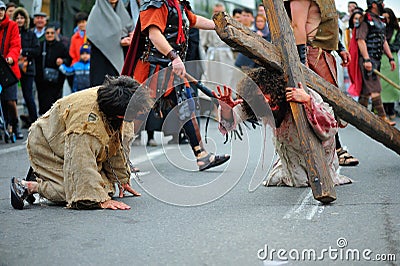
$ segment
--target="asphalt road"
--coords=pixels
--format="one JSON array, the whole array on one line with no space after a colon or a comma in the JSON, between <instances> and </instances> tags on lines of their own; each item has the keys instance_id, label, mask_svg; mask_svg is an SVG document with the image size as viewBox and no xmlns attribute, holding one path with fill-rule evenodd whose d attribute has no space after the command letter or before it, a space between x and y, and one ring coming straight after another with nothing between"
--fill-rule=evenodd
<instances>
[{"instance_id":1,"label":"asphalt road","mask_svg":"<svg viewBox=\"0 0 400 266\"><path fill-rule=\"evenodd\" d=\"M337 187L337 200L329 205L322 205L313 199L309 188L270 187L259 186L254 192L249 192L249 184L256 185L261 178L253 175L261 154L260 148L263 144L260 130L252 131L241 145L223 145L224 140L217 131L216 124L212 123L210 127L208 148L217 152L234 154L229 164L204 172L197 172L188 146L167 145L148 149L144 146L133 146L133 161L143 172L139 182L133 182L133 186L143 194L140 198L126 197L121 200L133 208L128 211L97 210L91 211L76 211L53 205L48 202L27 206L22 212L11 208L9 187L11 176L24 176L28 167L27 155L22 142L14 144L0 144L0 265L221 265L285 265L317 263L316 265L366 265L373 262L377 265L398 265L400 258L400 156L350 126L340 132L342 142L360 161L360 166L340 169L341 173L354 179L354 184ZM267 158L270 153L268 149L263 153ZM376 259L387 259L377 263Z\"/></svg>"}]
</instances>

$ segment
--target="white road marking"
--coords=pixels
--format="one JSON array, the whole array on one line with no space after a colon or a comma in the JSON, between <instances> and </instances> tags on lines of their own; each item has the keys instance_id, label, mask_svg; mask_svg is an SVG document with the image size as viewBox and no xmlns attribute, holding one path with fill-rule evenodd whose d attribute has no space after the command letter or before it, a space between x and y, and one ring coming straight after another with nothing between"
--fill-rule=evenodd
<instances>
[{"instance_id":1,"label":"white road marking","mask_svg":"<svg viewBox=\"0 0 400 266\"><path fill-rule=\"evenodd\" d=\"M312 220L316 213L320 214L324 211L324 206L314 199L313 196L312 191L309 189L302 193L297 204L290 210L284 215L283 219L301 219Z\"/></svg>"},{"instance_id":2,"label":"white road marking","mask_svg":"<svg viewBox=\"0 0 400 266\"><path fill-rule=\"evenodd\" d=\"M130 158L134 164L134 165L148 161L160 156L163 154L165 154L165 151L168 150L175 148L173 147L163 147L165 148L160 148L153 151L149 152L144 155L136 157L134 157L130 156Z\"/></svg>"},{"instance_id":3,"label":"white road marking","mask_svg":"<svg viewBox=\"0 0 400 266\"><path fill-rule=\"evenodd\" d=\"M19 146L15 146L3 149L0 150L0 155L6 154L12 152L14 152L26 149L26 145L17 145Z\"/></svg>"}]
</instances>

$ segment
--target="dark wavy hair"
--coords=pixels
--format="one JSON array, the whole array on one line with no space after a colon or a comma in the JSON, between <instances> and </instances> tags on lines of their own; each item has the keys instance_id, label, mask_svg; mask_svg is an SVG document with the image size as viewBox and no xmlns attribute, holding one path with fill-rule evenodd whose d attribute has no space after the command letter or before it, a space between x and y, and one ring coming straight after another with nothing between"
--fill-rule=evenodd
<instances>
[{"instance_id":1,"label":"dark wavy hair","mask_svg":"<svg viewBox=\"0 0 400 266\"><path fill-rule=\"evenodd\" d=\"M148 110L152 105L152 100L150 99L148 90L140 86L138 82L127 76L112 77L107 75L103 84L98 90L97 95L97 100L100 110L105 116L110 123L113 129L117 129L121 126L123 119L120 118L125 116L129 105L129 115L131 119L136 116L138 112ZM131 98L135 93L134 102L130 104Z\"/></svg>"},{"instance_id":2,"label":"dark wavy hair","mask_svg":"<svg viewBox=\"0 0 400 266\"><path fill-rule=\"evenodd\" d=\"M258 68L252 69L245 73L248 75L238 83L237 90L238 98L243 98L242 108L246 115L251 120L256 120L266 114L265 106L263 98L264 96L259 94L258 89L264 94L269 94L271 98L270 107L279 106L279 112L273 112L275 120L277 126L279 126L282 121L287 109L288 104L286 100L285 86L288 81L282 71L274 70L268 70L262 67Z\"/></svg>"},{"instance_id":3,"label":"dark wavy hair","mask_svg":"<svg viewBox=\"0 0 400 266\"><path fill-rule=\"evenodd\" d=\"M400 31L399 30L399 26L397 18L392 9L388 8L384 8L384 12L381 14L385 13L389 14L389 23L387 23L386 32L386 36L387 40L390 40L393 34L394 30Z\"/></svg>"},{"instance_id":4,"label":"dark wavy hair","mask_svg":"<svg viewBox=\"0 0 400 266\"><path fill-rule=\"evenodd\" d=\"M355 8L350 18L349 19L349 28L352 29L355 27L353 20L354 20L354 16L357 14L360 14L362 17L363 19L364 14L364 10L362 8L356 7L358 8ZM360 25L361 23L363 21L360 21Z\"/></svg>"}]
</instances>

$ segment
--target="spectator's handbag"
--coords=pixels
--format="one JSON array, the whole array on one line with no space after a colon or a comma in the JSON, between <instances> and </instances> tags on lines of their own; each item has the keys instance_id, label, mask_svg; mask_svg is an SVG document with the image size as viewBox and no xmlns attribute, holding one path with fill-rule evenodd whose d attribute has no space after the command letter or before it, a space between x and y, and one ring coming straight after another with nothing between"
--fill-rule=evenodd
<instances>
[{"instance_id":1,"label":"spectator's handbag","mask_svg":"<svg viewBox=\"0 0 400 266\"><path fill-rule=\"evenodd\" d=\"M15 75L7 62L3 56L4 47L5 39L7 32L7 28L5 28L2 40L1 48L0 53L1 51L0 58L0 83L3 88L6 88L11 86L17 83L18 81L17 77Z\"/></svg>"},{"instance_id":2,"label":"spectator's handbag","mask_svg":"<svg viewBox=\"0 0 400 266\"><path fill-rule=\"evenodd\" d=\"M19 67L21 71L21 72L25 74L27 72L27 68L29 63L26 57L20 57L18 63Z\"/></svg>"},{"instance_id":3,"label":"spectator's handbag","mask_svg":"<svg viewBox=\"0 0 400 266\"><path fill-rule=\"evenodd\" d=\"M57 69L46 67L45 66L46 47L46 41L44 41L43 48L42 58L43 62L43 79L48 82L52 83L56 83L58 81L59 75L59 70Z\"/></svg>"}]
</instances>

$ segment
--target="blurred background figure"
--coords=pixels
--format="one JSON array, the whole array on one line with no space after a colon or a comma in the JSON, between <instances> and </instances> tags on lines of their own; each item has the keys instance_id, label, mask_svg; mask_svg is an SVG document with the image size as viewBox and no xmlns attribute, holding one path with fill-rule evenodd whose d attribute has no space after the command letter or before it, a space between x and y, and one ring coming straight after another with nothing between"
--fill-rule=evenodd
<instances>
[{"instance_id":1,"label":"blurred background figure","mask_svg":"<svg viewBox=\"0 0 400 266\"><path fill-rule=\"evenodd\" d=\"M62 63L69 65L70 60L67 48L59 41L56 40L56 31L54 26L48 26L45 31L45 40L40 43L40 54L36 59L36 74L35 81L38 94L39 110L39 115L42 115L49 110L54 102L62 97L63 87L65 76L57 70ZM48 79L44 74L46 69L50 69L54 74L53 79Z\"/></svg>"},{"instance_id":2,"label":"blurred background figure","mask_svg":"<svg viewBox=\"0 0 400 266\"><path fill-rule=\"evenodd\" d=\"M392 9L388 8L384 8L384 12L382 14L386 21L386 39L389 45L391 53L395 61L397 68L399 65L398 52L400 48L400 41L399 24L397 18ZM398 89L395 88L384 80L381 79L382 90L381 95L384 108L387 115L392 121L396 116L395 107L395 103L399 102L399 98L400 94ZM384 75L394 82L394 83L399 84L399 71L391 71L391 66L389 60L382 60L381 69L382 74Z\"/></svg>"},{"instance_id":3,"label":"blurred background figure","mask_svg":"<svg viewBox=\"0 0 400 266\"><path fill-rule=\"evenodd\" d=\"M202 30L200 33L200 38L201 44L203 48L206 53L206 70L205 75L207 80L215 82L217 81L221 83L226 85L230 84L232 77L232 72L226 72L227 68L222 69L218 64L212 62L219 62L233 66L234 64L234 60L233 53L231 47L221 40L216 32L207 30ZM216 3L213 9L213 15L225 11L225 6L221 3Z\"/></svg>"},{"instance_id":4,"label":"blurred background figure","mask_svg":"<svg viewBox=\"0 0 400 266\"><path fill-rule=\"evenodd\" d=\"M261 31L262 35L260 35L268 41L271 41L270 33L266 16L265 8L263 4L259 4L258 6L257 13L255 20L255 25L256 31L259 35L258 31ZM257 18L258 20L258 26L257 23ZM262 21L265 20L265 22Z\"/></svg>"},{"instance_id":5,"label":"blurred background figure","mask_svg":"<svg viewBox=\"0 0 400 266\"><path fill-rule=\"evenodd\" d=\"M39 42L34 33L34 32L29 30L30 19L27 10L21 7L19 7L14 11L13 15L13 19L18 25L21 38L21 43L22 47L21 54L19 60L19 65L21 73L21 79L20 79L23 96L28 111L28 115L24 114L21 114L20 117L23 122L23 127L27 128L38 118L37 107L35 101L33 86L33 82L36 74L36 65L35 58L40 55L40 47Z\"/></svg>"},{"instance_id":6,"label":"blurred background figure","mask_svg":"<svg viewBox=\"0 0 400 266\"><path fill-rule=\"evenodd\" d=\"M255 19L255 32L266 40L269 41L271 41L271 37L269 31L267 27L267 18L263 15L258 14Z\"/></svg>"},{"instance_id":7,"label":"blurred background figure","mask_svg":"<svg viewBox=\"0 0 400 266\"><path fill-rule=\"evenodd\" d=\"M33 14L33 20L34 26L33 31L40 42L44 41L45 39L45 29L47 22L47 14L43 12L38 12Z\"/></svg>"},{"instance_id":8,"label":"blurred background figure","mask_svg":"<svg viewBox=\"0 0 400 266\"><path fill-rule=\"evenodd\" d=\"M114 0L97 0L91 11L88 19L86 29L87 38L91 45L91 60L90 83L91 87L103 84L105 75L118 76L121 72L124 62L124 52L123 47L129 48L132 32L134 28L132 19L124 6L122 1Z\"/></svg>"},{"instance_id":9,"label":"blurred background figure","mask_svg":"<svg viewBox=\"0 0 400 266\"><path fill-rule=\"evenodd\" d=\"M6 4L6 13L8 17L12 20L13 20L13 14L16 8L18 7L16 3L12 2L10 2Z\"/></svg>"},{"instance_id":10,"label":"blurred background figure","mask_svg":"<svg viewBox=\"0 0 400 266\"><path fill-rule=\"evenodd\" d=\"M0 0L0 43L1 47L0 52L10 67L18 80L21 77L18 62L21 50L21 41L17 23L9 19L8 15L6 13L6 5ZM17 110L17 99L18 83L10 86L2 88L1 99L2 106L5 117L6 125L10 125L12 131L16 136L17 139L22 139L23 135L19 130L19 122Z\"/></svg>"},{"instance_id":11,"label":"blurred background figure","mask_svg":"<svg viewBox=\"0 0 400 266\"><path fill-rule=\"evenodd\" d=\"M70 43L69 54L72 60L71 64L73 64L79 61L80 59L80 50L83 44L87 42L86 30L86 26L88 17L87 13L83 12L78 12L75 16L76 30L72 37Z\"/></svg>"},{"instance_id":12,"label":"blurred background figure","mask_svg":"<svg viewBox=\"0 0 400 266\"><path fill-rule=\"evenodd\" d=\"M73 86L71 89L72 93L86 89L90 87L90 47L88 44L84 44L80 49L80 61L76 62L69 67L64 64L60 65L59 69L64 75L73 77Z\"/></svg>"},{"instance_id":13,"label":"blurred background figure","mask_svg":"<svg viewBox=\"0 0 400 266\"><path fill-rule=\"evenodd\" d=\"M236 21L241 22L241 17L242 9L238 8L234 8L236 9L233 9L232 16Z\"/></svg>"},{"instance_id":14,"label":"blurred background figure","mask_svg":"<svg viewBox=\"0 0 400 266\"><path fill-rule=\"evenodd\" d=\"M362 88L362 74L358 64L359 55L358 46L356 38L356 33L363 19L363 10L360 8L356 8L350 18L349 22L349 26L348 30L351 34L349 45L349 52L351 56L351 61L348 67L348 73L350 80L350 84L347 93L358 100L358 96L360 95Z\"/></svg>"}]
</instances>

